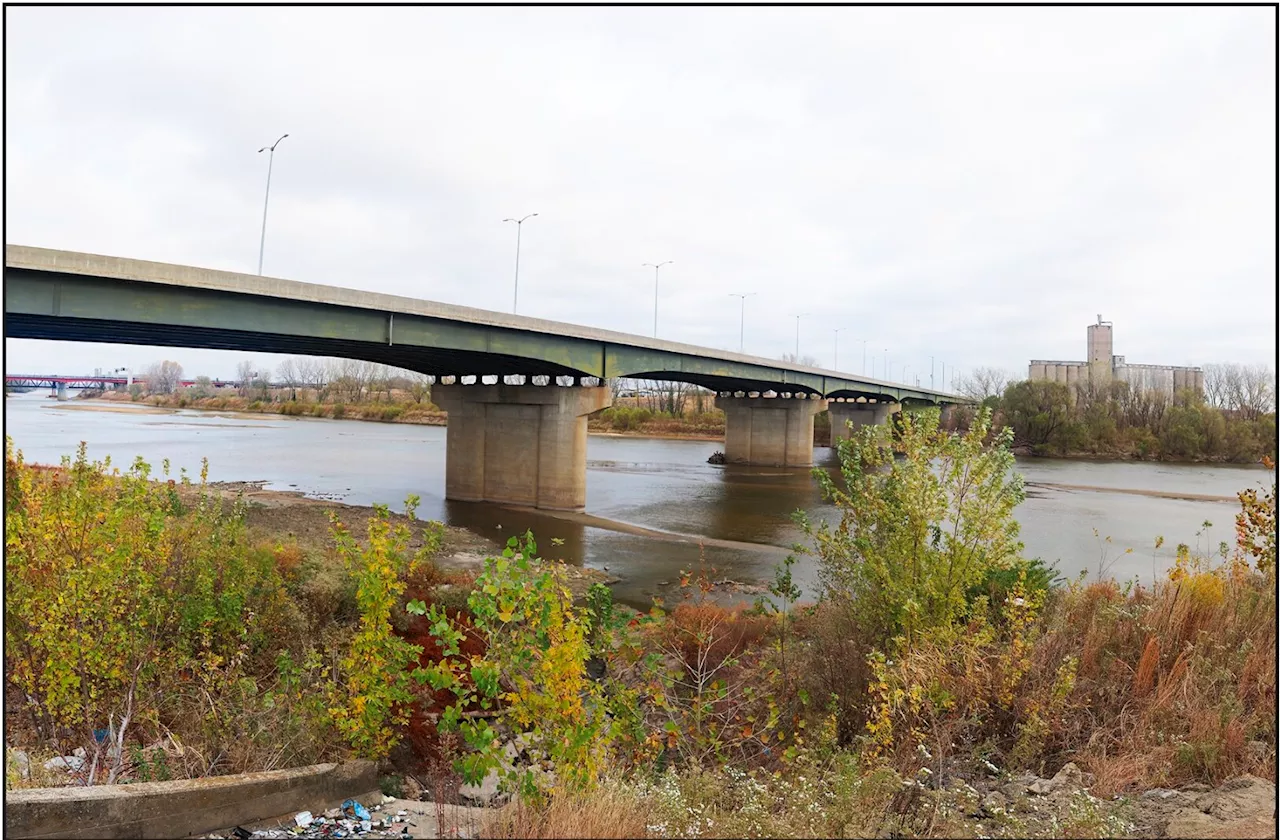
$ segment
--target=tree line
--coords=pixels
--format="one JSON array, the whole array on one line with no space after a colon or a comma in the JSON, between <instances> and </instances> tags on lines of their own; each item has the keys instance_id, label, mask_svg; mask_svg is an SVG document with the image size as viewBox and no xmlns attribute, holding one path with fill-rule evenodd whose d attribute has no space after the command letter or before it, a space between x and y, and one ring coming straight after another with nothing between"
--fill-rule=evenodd
<instances>
[{"instance_id":1,"label":"tree line","mask_svg":"<svg viewBox=\"0 0 1280 840\"><path fill-rule=\"evenodd\" d=\"M1178 460L1221 460L1251 464L1264 456L1277 457L1276 388L1275 373L1265 365L1213 364L1204 366L1204 393L1183 389L1171 395L1161 391L1138 389L1124 382L1066 384L1046 381L1017 380L996 368L979 368L959 382L959 391L995 411L998 421L1012 428L1015 445L1043 455L1090 454Z\"/></svg>"}]
</instances>

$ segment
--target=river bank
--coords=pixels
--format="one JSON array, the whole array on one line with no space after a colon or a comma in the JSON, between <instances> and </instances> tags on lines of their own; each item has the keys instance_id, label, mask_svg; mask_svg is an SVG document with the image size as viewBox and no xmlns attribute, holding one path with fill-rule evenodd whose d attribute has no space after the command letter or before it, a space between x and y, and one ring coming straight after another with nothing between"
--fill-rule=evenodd
<instances>
[{"instance_id":1,"label":"river bank","mask_svg":"<svg viewBox=\"0 0 1280 840\"><path fill-rule=\"evenodd\" d=\"M447 413L428 403L384 402L358 403L323 403L304 401L253 400L237 396L222 396L194 398L183 395L164 396L152 395L135 398L126 392L109 391L98 394L88 392L80 399L60 404L64 408L112 410L109 406L145 406L164 411L188 410L223 413L261 414L430 426L447 426ZM608 409L600 415L588 417L588 432L593 435L678 440L718 441L724 440L723 423L708 423L704 416L692 419L660 417L635 421L630 414L621 414L621 429L614 421L614 415Z\"/></svg>"},{"instance_id":2,"label":"river bank","mask_svg":"<svg viewBox=\"0 0 1280 840\"><path fill-rule=\"evenodd\" d=\"M332 550L331 515L352 534L365 534L374 512L373 507L310 497L301 492L265 489L265 481L209 482L208 488L225 501L242 497L247 504L246 522L253 536L263 540L295 543L305 555L322 555ZM482 571L485 558L497 556L503 546L466 528L444 524L443 541L432 561L444 572L473 574ZM565 563L565 567L574 598L582 598L593 583L613 584L620 579L597 569L587 568ZM389 518L393 525L405 524L410 531L409 551L417 551L427 542L428 520L412 519L394 510ZM548 544L546 554L554 557L554 547Z\"/></svg>"}]
</instances>

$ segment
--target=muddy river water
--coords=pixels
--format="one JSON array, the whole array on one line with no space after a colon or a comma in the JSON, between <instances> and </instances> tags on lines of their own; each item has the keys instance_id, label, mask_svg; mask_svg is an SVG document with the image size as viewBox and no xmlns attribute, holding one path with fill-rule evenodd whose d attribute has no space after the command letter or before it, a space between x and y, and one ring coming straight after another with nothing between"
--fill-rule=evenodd
<instances>
[{"instance_id":1,"label":"muddy river water","mask_svg":"<svg viewBox=\"0 0 1280 840\"><path fill-rule=\"evenodd\" d=\"M621 579L614 589L618 599L641 607L655 595L670 595L680 569L694 566L702 555L720 577L750 585L772 577L772 569L803 536L791 517L798 508L817 518L835 519L807 469L712 466L706 461L723 443L593 435L589 439L586 516L562 516L444 500L445 428L262 415L140 409L126 404L52 400L40 391L5 398L5 430L29 461L55 463L86 440L90 457L126 465L140 455L158 470L162 459L198 475L202 457L209 460L209 480L268 482L267 487L360 505L382 502L398 509L409 494L420 496L419 517L440 519L498 541L528 528L534 531L544 555L605 570ZM1178 542L1205 548L1233 538L1236 491L1269 482L1269 473L1258 467L1019 459L1017 467L1028 483L1028 498L1016 511L1027 555L1054 563L1064 576L1103 571L1115 578L1148 580L1168 568ZM810 560L801 557L795 570L801 586L811 589L815 578ZM834 469L830 449L815 450L816 464ZM1165 537L1164 548L1152 550L1157 535Z\"/></svg>"}]
</instances>

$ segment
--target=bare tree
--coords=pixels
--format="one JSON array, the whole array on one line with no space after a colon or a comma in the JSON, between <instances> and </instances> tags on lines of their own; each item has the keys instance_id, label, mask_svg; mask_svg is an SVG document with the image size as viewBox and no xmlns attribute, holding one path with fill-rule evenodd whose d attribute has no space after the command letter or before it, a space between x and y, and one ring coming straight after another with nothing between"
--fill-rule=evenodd
<instances>
[{"instance_id":1,"label":"bare tree","mask_svg":"<svg viewBox=\"0 0 1280 840\"><path fill-rule=\"evenodd\" d=\"M372 381L378 374L379 365L367 361L352 359L334 359L329 364L329 381L337 398L351 402L359 402Z\"/></svg>"},{"instance_id":2,"label":"bare tree","mask_svg":"<svg viewBox=\"0 0 1280 840\"><path fill-rule=\"evenodd\" d=\"M276 375L279 382L283 385L290 388L294 388L301 387L302 383L298 364L298 360L292 357L287 357L277 366Z\"/></svg>"},{"instance_id":3,"label":"bare tree","mask_svg":"<svg viewBox=\"0 0 1280 840\"><path fill-rule=\"evenodd\" d=\"M781 360L786 363L809 367L820 367L820 363L818 359L809 355L798 356L794 353L782 353Z\"/></svg>"},{"instance_id":4,"label":"bare tree","mask_svg":"<svg viewBox=\"0 0 1280 840\"><path fill-rule=\"evenodd\" d=\"M154 364L149 367L146 374L147 388L152 394L171 394L176 391L182 379L183 369L181 365L174 361L166 360Z\"/></svg>"},{"instance_id":5,"label":"bare tree","mask_svg":"<svg viewBox=\"0 0 1280 840\"><path fill-rule=\"evenodd\" d=\"M1015 379L1008 371L991 367L980 367L973 370L970 375L961 377L958 381L957 386L959 393L979 401L993 396L998 397L1002 395L1007 386Z\"/></svg>"},{"instance_id":6,"label":"bare tree","mask_svg":"<svg viewBox=\"0 0 1280 840\"><path fill-rule=\"evenodd\" d=\"M424 402L430 402L431 384L432 377L421 373L410 371L403 377L406 381L406 391L418 405Z\"/></svg>"},{"instance_id":7,"label":"bare tree","mask_svg":"<svg viewBox=\"0 0 1280 840\"><path fill-rule=\"evenodd\" d=\"M1272 369L1265 365L1240 365L1239 374L1233 408L1248 419L1255 419L1263 414L1275 411L1276 405L1276 377Z\"/></svg>"},{"instance_id":8,"label":"bare tree","mask_svg":"<svg viewBox=\"0 0 1280 840\"><path fill-rule=\"evenodd\" d=\"M1275 410L1276 400L1276 374L1268 365L1245 365L1234 363L1216 363L1203 365L1204 381L1204 395L1207 403L1220 409L1237 412L1244 417L1252 419Z\"/></svg>"},{"instance_id":9,"label":"bare tree","mask_svg":"<svg viewBox=\"0 0 1280 840\"><path fill-rule=\"evenodd\" d=\"M329 382L328 367L323 359L312 357L301 357L295 360L295 365L299 381L302 386L319 389L324 387Z\"/></svg>"},{"instance_id":10,"label":"bare tree","mask_svg":"<svg viewBox=\"0 0 1280 840\"><path fill-rule=\"evenodd\" d=\"M1204 395L1206 403L1216 408L1223 409L1230 407L1231 394L1237 389L1235 381L1238 377L1237 366L1232 364L1212 363L1203 366L1204 384Z\"/></svg>"},{"instance_id":11,"label":"bare tree","mask_svg":"<svg viewBox=\"0 0 1280 840\"><path fill-rule=\"evenodd\" d=\"M255 375L255 364L250 360L241 360L236 367L236 379L240 395L247 396L252 381Z\"/></svg>"}]
</instances>

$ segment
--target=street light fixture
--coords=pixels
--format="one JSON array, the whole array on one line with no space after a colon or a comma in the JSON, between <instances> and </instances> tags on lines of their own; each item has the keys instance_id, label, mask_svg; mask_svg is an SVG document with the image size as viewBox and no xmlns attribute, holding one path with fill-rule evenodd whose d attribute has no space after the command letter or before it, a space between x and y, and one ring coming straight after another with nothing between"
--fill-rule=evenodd
<instances>
[{"instance_id":1,"label":"street light fixture","mask_svg":"<svg viewBox=\"0 0 1280 840\"><path fill-rule=\"evenodd\" d=\"M833 328L834 337L833 358L833 365L832 370L839 371L838 360L838 333L848 328Z\"/></svg>"},{"instance_id":2,"label":"street light fixture","mask_svg":"<svg viewBox=\"0 0 1280 840\"><path fill-rule=\"evenodd\" d=\"M537 213L531 213L519 219L511 218L507 218L502 221L507 222L513 222L517 224L517 245L515 257L515 271L513 297L513 314L516 314L518 301L518 286L519 264L522 226L523 222L530 218L537 216Z\"/></svg>"},{"instance_id":3,"label":"street light fixture","mask_svg":"<svg viewBox=\"0 0 1280 840\"><path fill-rule=\"evenodd\" d=\"M655 270L655 292L654 315L654 330L653 334L656 339L657 335L658 313L658 293L659 269L663 266L671 263L674 261L668 260L656 264L644 263L641 267L653 267Z\"/></svg>"},{"instance_id":4,"label":"street light fixture","mask_svg":"<svg viewBox=\"0 0 1280 840\"><path fill-rule=\"evenodd\" d=\"M796 333L795 356L794 362L798 365L800 360L799 349L800 319L807 316L810 313L801 313L795 315L796 321Z\"/></svg>"},{"instance_id":5,"label":"street light fixture","mask_svg":"<svg viewBox=\"0 0 1280 840\"><path fill-rule=\"evenodd\" d=\"M270 186L273 163L274 152L279 143L290 135L284 134L269 146L265 146L259 149L258 153L269 151L269 163L264 200L264 206L260 246L258 273L262 275L266 225Z\"/></svg>"},{"instance_id":6,"label":"street light fixture","mask_svg":"<svg viewBox=\"0 0 1280 840\"><path fill-rule=\"evenodd\" d=\"M745 298L749 296L753 296L758 293L730 293L730 296L735 296L740 298L740 340L739 353L743 352L744 321L745 313Z\"/></svg>"}]
</instances>

